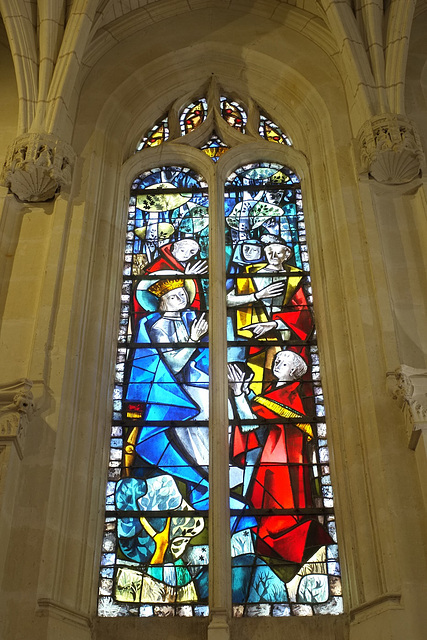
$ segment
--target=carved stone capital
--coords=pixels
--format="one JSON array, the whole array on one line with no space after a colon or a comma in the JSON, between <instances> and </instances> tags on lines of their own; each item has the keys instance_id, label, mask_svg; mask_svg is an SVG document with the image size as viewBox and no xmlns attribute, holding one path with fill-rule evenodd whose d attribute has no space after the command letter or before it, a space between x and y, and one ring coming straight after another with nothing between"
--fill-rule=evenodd
<instances>
[{"instance_id":1,"label":"carved stone capital","mask_svg":"<svg viewBox=\"0 0 427 640\"><path fill-rule=\"evenodd\" d=\"M6 385L0 385L0 442L13 442L17 450L19 457L22 458L22 452L27 426L33 415L34 407L32 388L32 382L25 378Z\"/></svg>"},{"instance_id":2,"label":"carved stone capital","mask_svg":"<svg viewBox=\"0 0 427 640\"><path fill-rule=\"evenodd\" d=\"M422 431L427 430L427 369L416 369L406 365L402 365L394 371L387 374L387 387L390 394L398 403L406 418L410 441L409 446L414 450Z\"/></svg>"},{"instance_id":3,"label":"carved stone capital","mask_svg":"<svg viewBox=\"0 0 427 640\"><path fill-rule=\"evenodd\" d=\"M60 188L70 185L75 157L75 153L70 145L50 134L27 133L18 137L9 147L1 178L2 185L8 187L10 191L22 201L31 202L42 202L53 198Z\"/></svg>"},{"instance_id":4,"label":"carved stone capital","mask_svg":"<svg viewBox=\"0 0 427 640\"><path fill-rule=\"evenodd\" d=\"M394 185L408 183L419 176L424 162L424 157L419 136L414 125L405 116L398 114L383 114L374 117L363 124L358 136L362 173L366 173L380 183Z\"/></svg>"}]
</instances>

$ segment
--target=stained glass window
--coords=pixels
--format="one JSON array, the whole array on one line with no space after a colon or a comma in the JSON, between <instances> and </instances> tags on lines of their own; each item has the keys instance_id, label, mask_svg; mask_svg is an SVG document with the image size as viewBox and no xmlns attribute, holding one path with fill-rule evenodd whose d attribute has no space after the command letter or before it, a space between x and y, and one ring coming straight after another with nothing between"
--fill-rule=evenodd
<instances>
[{"instance_id":1,"label":"stained glass window","mask_svg":"<svg viewBox=\"0 0 427 640\"><path fill-rule=\"evenodd\" d=\"M154 147L160 144L168 139L169 135L168 120L167 116L164 116L147 134L147 135L142 138L138 145L136 150L139 151L142 149L150 147Z\"/></svg>"},{"instance_id":2,"label":"stained glass window","mask_svg":"<svg viewBox=\"0 0 427 640\"><path fill-rule=\"evenodd\" d=\"M266 139L267 141L274 142L281 144L285 144L289 146L292 144L290 140L281 130L278 125L274 123L265 116L260 113L260 118L259 131L260 135Z\"/></svg>"},{"instance_id":3,"label":"stained glass window","mask_svg":"<svg viewBox=\"0 0 427 640\"><path fill-rule=\"evenodd\" d=\"M215 133L206 144L201 147L202 150L215 162L229 149L220 139Z\"/></svg>"},{"instance_id":4,"label":"stained glass window","mask_svg":"<svg viewBox=\"0 0 427 640\"><path fill-rule=\"evenodd\" d=\"M247 116L245 111L238 102L230 100L226 97L222 96L221 99L221 110L222 116L230 126L244 132L247 119Z\"/></svg>"},{"instance_id":5,"label":"stained glass window","mask_svg":"<svg viewBox=\"0 0 427 640\"><path fill-rule=\"evenodd\" d=\"M209 559L208 518L224 518L224 512L209 513L209 434L222 425L209 425L209 353L227 352L228 366L223 373L224 389L228 382L229 451L221 453L229 471L231 521L221 523L230 528L232 601L234 616L339 614L343 610L325 418L300 179L293 170L278 162L258 162L238 167L226 180L224 201L209 212L208 183L190 167L159 166L138 175L131 185L124 259L119 337L117 351L105 527L99 591L99 614L105 616L208 616L208 575ZM244 132L248 115L240 104L210 90L210 103L201 97L186 107L178 119L179 108L172 109L141 141L139 149L169 143L169 127L184 137L204 122L203 145L190 151L194 157L207 155L215 162L212 173L217 191L225 186L216 175L230 146L236 146L236 138L223 120L256 143L260 137ZM222 343L209 344L208 321L216 310L208 308L209 274L209 235L219 234L219 217L225 218L226 317ZM251 102L251 121L260 120L259 135L282 146L284 156L291 140Z\"/></svg>"},{"instance_id":6,"label":"stained glass window","mask_svg":"<svg viewBox=\"0 0 427 640\"><path fill-rule=\"evenodd\" d=\"M206 304L208 289L208 192L203 178L187 168L163 167L142 174L133 182L130 199L122 299L122 316L117 357L106 520L101 575L100 610L103 615L116 612L141 615L169 615L177 612L181 615L207 615L208 583L208 542L207 538L209 449L208 442L208 313Z\"/></svg>"},{"instance_id":7,"label":"stained glass window","mask_svg":"<svg viewBox=\"0 0 427 640\"><path fill-rule=\"evenodd\" d=\"M338 568L334 513L326 441L326 425L313 314L311 284L299 179L290 169L274 163L259 163L243 166L232 174L226 184L225 205L227 232L228 375L230 390L230 490L245 503L245 511L232 510L232 520L240 514L252 520L247 528L232 532L232 584L235 615L293 615L342 612L341 588Z\"/></svg>"},{"instance_id":8,"label":"stained glass window","mask_svg":"<svg viewBox=\"0 0 427 640\"><path fill-rule=\"evenodd\" d=\"M180 122L182 135L189 133L200 125L206 118L208 106L207 102L205 98L201 98L185 108L181 115Z\"/></svg>"}]
</instances>

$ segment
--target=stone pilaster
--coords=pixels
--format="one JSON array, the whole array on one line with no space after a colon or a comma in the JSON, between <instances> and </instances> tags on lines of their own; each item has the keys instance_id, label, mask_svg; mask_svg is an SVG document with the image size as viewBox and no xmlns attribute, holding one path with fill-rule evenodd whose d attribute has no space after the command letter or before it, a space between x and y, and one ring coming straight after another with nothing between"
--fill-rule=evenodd
<instances>
[{"instance_id":1,"label":"stone pilaster","mask_svg":"<svg viewBox=\"0 0 427 640\"><path fill-rule=\"evenodd\" d=\"M398 114L383 114L374 117L364 123L358 135L361 169L362 174L367 174L378 182L383 184L394 185L407 183L420 176L424 162L424 157L419 136L414 125L405 116Z\"/></svg>"},{"instance_id":2,"label":"stone pilaster","mask_svg":"<svg viewBox=\"0 0 427 640\"><path fill-rule=\"evenodd\" d=\"M67 187L71 184L72 172L75 156L74 152L71 146L53 135L40 133L27 133L18 137L9 147L1 178L1 184L7 187L19 200L27 202L42 202L52 199L62 187Z\"/></svg>"},{"instance_id":3,"label":"stone pilaster","mask_svg":"<svg viewBox=\"0 0 427 640\"><path fill-rule=\"evenodd\" d=\"M23 447L28 424L33 414L34 408L32 390L32 382L26 379L21 379L10 383L0 386L0 538L2 542L0 546L0 573L2 573L4 564L7 554L16 493L17 489L20 469L20 462L23 456Z\"/></svg>"}]
</instances>

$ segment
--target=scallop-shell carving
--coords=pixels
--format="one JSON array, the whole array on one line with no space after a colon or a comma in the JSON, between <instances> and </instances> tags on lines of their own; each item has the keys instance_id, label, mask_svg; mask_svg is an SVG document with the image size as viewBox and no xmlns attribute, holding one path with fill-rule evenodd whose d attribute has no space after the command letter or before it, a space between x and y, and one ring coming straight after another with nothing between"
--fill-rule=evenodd
<instances>
[{"instance_id":1,"label":"scallop-shell carving","mask_svg":"<svg viewBox=\"0 0 427 640\"><path fill-rule=\"evenodd\" d=\"M407 120L405 116L397 114L382 114L371 119L364 124L359 134L359 140L362 171L368 174L377 181L383 184L403 184L409 182L421 174L424 158L419 137L413 124Z\"/></svg>"},{"instance_id":2,"label":"scallop-shell carving","mask_svg":"<svg viewBox=\"0 0 427 640\"><path fill-rule=\"evenodd\" d=\"M8 186L11 192L15 194L21 201L36 202L40 202L49 200L53 198L59 186L58 182L49 176L45 168L32 165L27 165L25 168L16 170L10 174Z\"/></svg>"},{"instance_id":3,"label":"scallop-shell carving","mask_svg":"<svg viewBox=\"0 0 427 640\"><path fill-rule=\"evenodd\" d=\"M369 169L369 174L377 181L384 184L402 184L407 183L420 175L421 169L419 156L407 150L388 150L378 153L377 157L373 160Z\"/></svg>"},{"instance_id":4,"label":"scallop-shell carving","mask_svg":"<svg viewBox=\"0 0 427 640\"><path fill-rule=\"evenodd\" d=\"M74 161L74 153L70 145L58 139L54 136L46 134L32 134L23 135L16 139L9 149L2 175L2 184L10 189L21 201L36 202L41 202L51 199L62 186L67 186L71 183L72 169Z\"/></svg>"}]
</instances>

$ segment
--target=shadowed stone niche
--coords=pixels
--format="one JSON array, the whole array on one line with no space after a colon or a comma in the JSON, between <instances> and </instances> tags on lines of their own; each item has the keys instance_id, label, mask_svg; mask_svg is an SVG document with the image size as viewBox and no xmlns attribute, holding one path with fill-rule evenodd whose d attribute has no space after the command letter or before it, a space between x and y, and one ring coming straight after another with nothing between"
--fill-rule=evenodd
<instances>
[{"instance_id":1,"label":"shadowed stone niche","mask_svg":"<svg viewBox=\"0 0 427 640\"><path fill-rule=\"evenodd\" d=\"M72 147L55 136L49 134L27 133L15 139L9 148L1 177L1 183L5 186L20 200L26 202L42 202L52 199L61 187L70 186L75 156Z\"/></svg>"},{"instance_id":2,"label":"shadowed stone niche","mask_svg":"<svg viewBox=\"0 0 427 640\"><path fill-rule=\"evenodd\" d=\"M420 176L424 158L420 140L414 125L403 115L393 114L383 114L372 118L363 125L359 133L358 138L362 171L380 183L390 185L405 184Z\"/></svg>"}]
</instances>

